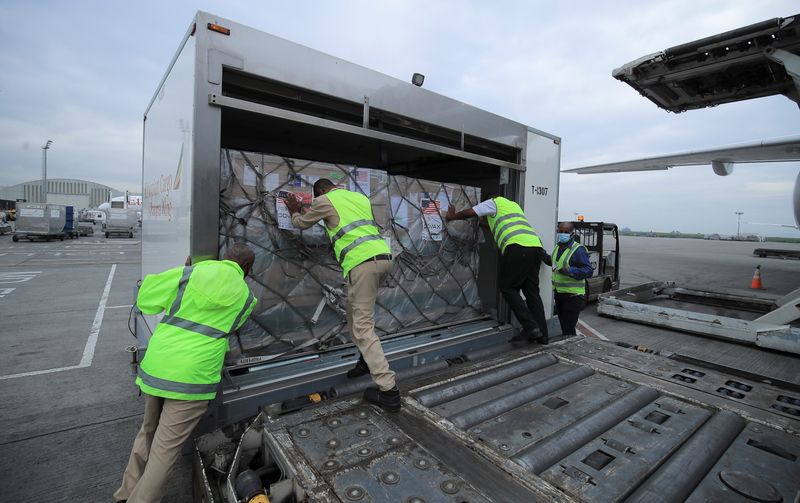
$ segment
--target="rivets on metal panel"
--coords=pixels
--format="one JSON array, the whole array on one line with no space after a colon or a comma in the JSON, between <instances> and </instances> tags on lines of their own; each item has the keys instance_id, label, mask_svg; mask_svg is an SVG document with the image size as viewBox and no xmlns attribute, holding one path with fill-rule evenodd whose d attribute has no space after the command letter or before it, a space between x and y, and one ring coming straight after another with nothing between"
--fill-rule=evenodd
<instances>
[{"instance_id":1,"label":"rivets on metal panel","mask_svg":"<svg viewBox=\"0 0 800 503\"><path fill-rule=\"evenodd\" d=\"M610 387L606 389L606 393L613 396L614 395L618 394L619 392L618 390L612 387Z\"/></svg>"},{"instance_id":2,"label":"rivets on metal panel","mask_svg":"<svg viewBox=\"0 0 800 503\"><path fill-rule=\"evenodd\" d=\"M755 433L760 433L762 431L760 427L756 426L752 426L751 430Z\"/></svg>"},{"instance_id":3,"label":"rivets on metal panel","mask_svg":"<svg viewBox=\"0 0 800 503\"><path fill-rule=\"evenodd\" d=\"M407 498L405 503L426 503L426 501L422 498L414 496Z\"/></svg>"},{"instance_id":4,"label":"rivets on metal panel","mask_svg":"<svg viewBox=\"0 0 800 503\"><path fill-rule=\"evenodd\" d=\"M477 428L473 428L471 431L476 434L479 434L483 431L481 430L483 429L475 427Z\"/></svg>"},{"instance_id":5,"label":"rivets on metal panel","mask_svg":"<svg viewBox=\"0 0 800 503\"><path fill-rule=\"evenodd\" d=\"M588 354L595 354L595 351L593 350L588 350Z\"/></svg>"},{"instance_id":6,"label":"rivets on metal panel","mask_svg":"<svg viewBox=\"0 0 800 503\"><path fill-rule=\"evenodd\" d=\"M331 470L336 468L340 465L339 464L336 460L328 460L323 463L323 468L327 470Z\"/></svg>"},{"instance_id":7,"label":"rivets on metal panel","mask_svg":"<svg viewBox=\"0 0 800 503\"><path fill-rule=\"evenodd\" d=\"M307 428L300 428L297 433L298 437L304 438L310 436L311 431Z\"/></svg>"},{"instance_id":8,"label":"rivets on metal panel","mask_svg":"<svg viewBox=\"0 0 800 503\"><path fill-rule=\"evenodd\" d=\"M510 448L508 444L503 443L503 444L500 445L500 449L504 451L506 451L510 450Z\"/></svg>"},{"instance_id":9,"label":"rivets on metal panel","mask_svg":"<svg viewBox=\"0 0 800 503\"><path fill-rule=\"evenodd\" d=\"M609 358L604 356L602 356L598 358L600 361L609 361Z\"/></svg>"},{"instance_id":10,"label":"rivets on metal panel","mask_svg":"<svg viewBox=\"0 0 800 503\"><path fill-rule=\"evenodd\" d=\"M496 417L496 422L499 423L501 423L505 421L506 420L502 417L498 417L497 419Z\"/></svg>"},{"instance_id":11,"label":"rivets on metal panel","mask_svg":"<svg viewBox=\"0 0 800 503\"><path fill-rule=\"evenodd\" d=\"M361 410L357 412L356 415L358 418L363 419L367 418L368 415L366 411L362 410Z\"/></svg>"},{"instance_id":12,"label":"rivets on metal panel","mask_svg":"<svg viewBox=\"0 0 800 503\"><path fill-rule=\"evenodd\" d=\"M387 439L387 443L390 445L397 445L401 443L401 439L398 437L396 437L392 436L394 437L390 437Z\"/></svg>"},{"instance_id":13,"label":"rivets on metal panel","mask_svg":"<svg viewBox=\"0 0 800 503\"><path fill-rule=\"evenodd\" d=\"M366 447L364 447L357 450L357 454L362 457L366 457L372 454L372 450Z\"/></svg>"},{"instance_id":14,"label":"rivets on metal panel","mask_svg":"<svg viewBox=\"0 0 800 503\"><path fill-rule=\"evenodd\" d=\"M337 418L331 418L333 419L329 419L326 423L329 427L334 428L335 428L341 425L341 421Z\"/></svg>"},{"instance_id":15,"label":"rivets on metal panel","mask_svg":"<svg viewBox=\"0 0 800 503\"><path fill-rule=\"evenodd\" d=\"M385 484L389 485L398 484L400 477L396 472L388 471L381 474L379 478Z\"/></svg>"},{"instance_id":16,"label":"rivets on metal panel","mask_svg":"<svg viewBox=\"0 0 800 503\"><path fill-rule=\"evenodd\" d=\"M360 437L368 437L370 434L369 430L365 428L361 428L356 431L356 435Z\"/></svg>"},{"instance_id":17,"label":"rivets on metal panel","mask_svg":"<svg viewBox=\"0 0 800 503\"><path fill-rule=\"evenodd\" d=\"M526 438L531 438L532 436L531 432L525 431L521 433L522 436Z\"/></svg>"},{"instance_id":18,"label":"rivets on metal panel","mask_svg":"<svg viewBox=\"0 0 800 503\"><path fill-rule=\"evenodd\" d=\"M445 480L439 485L442 491L447 494L456 494L459 490L459 483L454 480Z\"/></svg>"},{"instance_id":19,"label":"rivets on metal panel","mask_svg":"<svg viewBox=\"0 0 800 503\"><path fill-rule=\"evenodd\" d=\"M364 489L358 486L352 486L345 489L345 495L348 500L355 501L361 500L366 494Z\"/></svg>"},{"instance_id":20,"label":"rivets on metal panel","mask_svg":"<svg viewBox=\"0 0 800 503\"><path fill-rule=\"evenodd\" d=\"M419 469L422 470L427 470L431 465L429 461L425 459L418 459L414 461L414 466Z\"/></svg>"},{"instance_id":21,"label":"rivets on metal panel","mask_svg":"<svg viewBox=\"0 0 800 503\"><path fill-rule=\"evenodd\" d=\"M621 382L617 384L619 387L625 389L629 387L629 384L628 384L624 382Z\"/></svg>"},{"instance_id":22,"label":"rivets on metal panel","mask_svg":"<svg viewBox=\"0 0 800 503\"><path fill-rule=\"evenodd\" d=\"M339 441L336 439L331 439L326 443L326 447L331 448L329 449L334 449L340 446L340 441Z\"/></svg>"}]
</instances>

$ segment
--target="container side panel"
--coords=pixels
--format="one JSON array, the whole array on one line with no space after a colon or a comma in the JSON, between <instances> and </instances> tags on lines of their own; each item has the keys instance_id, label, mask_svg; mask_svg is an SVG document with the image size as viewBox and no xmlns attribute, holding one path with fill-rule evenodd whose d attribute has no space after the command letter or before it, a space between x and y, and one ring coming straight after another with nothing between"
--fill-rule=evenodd
<instances>
[{"instance_id":1,"label":"container side panel","mask_svg":"<svg viewBox=\"0 0 800 503\"><path fill-rule=\"evenodd\" d=\"M528 132L526 155L526 171L523 176L523 180L521 189L524 201L524 210L527 218L541 238L545 250L549 253L555 244L555 224L557 220L560 160L560 144L555 142L552 138L542 136L533 132ZM540 275L540 292L545 307L545 311L548 315L552 315L552 294L551 269L543 265Z\"/></svg>"},{"instance_id":2,"label":"container side panel","mask_svg":"<svg viewBox=\"0 0 800 503\"><path fill-rule=\"evenodd\" d=\"M229 37L214 33L207 37L211 49L240 58L243 62L243 70L247 73L346 100L352 103L363 104L366 97L370 107L388 111L500 143L520 148L524 147L526 128L521 124L433 92L429 90L344 60L205 12L199 12L198 17L198 32L205 31L206 22L219 23L231 29Z\"/></svg>"},{"instance_id":3,"label":"container side panel","mask_svg":"<svg viewBox=\"0 0 800 503\"><path fill-rule=\"evenodd\" d=\"M193 101L195 53L195 37L190 37L186 42L148 112L144 129L142 226L142 276L182 265L190 252L190 237L191 197L193 157Z\"/></svg>"}]
</instances>

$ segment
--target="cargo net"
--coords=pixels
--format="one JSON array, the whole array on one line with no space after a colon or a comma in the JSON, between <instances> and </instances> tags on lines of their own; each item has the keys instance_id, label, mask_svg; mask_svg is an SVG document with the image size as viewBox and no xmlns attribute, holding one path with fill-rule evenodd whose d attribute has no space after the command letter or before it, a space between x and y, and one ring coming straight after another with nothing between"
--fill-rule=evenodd
<instances>
[{"instance_id":1,"label":"cargo net","mask_svg":"<svg viewBox=\"0 0 800 503\"><path fill-rule=\"evenodd\" d=\"M475 220L453 222L445 226L441 215L451 203L460 209L476 204L480 199L480 188L391 175L379 170L224 149L221 153L220 256L236 242L245 242L255 251L256 261L248 282L259 303L249 321L230 341L229 362L243 356L279 355L304 350L324 350L350 341L346 317L346 281L334 256L322 222L302 231L294 227L283 200L291 192L301 197L306 208L312 201L312 186L319 178L326 178L343 188L363 193L370 198L375 219L392 251L394 262L390 276L379 291L375 315L376 332L380 337L406 330L467 319L482 314L477 285L478 244L483 238Z\"/></svg>"}]
</instances>

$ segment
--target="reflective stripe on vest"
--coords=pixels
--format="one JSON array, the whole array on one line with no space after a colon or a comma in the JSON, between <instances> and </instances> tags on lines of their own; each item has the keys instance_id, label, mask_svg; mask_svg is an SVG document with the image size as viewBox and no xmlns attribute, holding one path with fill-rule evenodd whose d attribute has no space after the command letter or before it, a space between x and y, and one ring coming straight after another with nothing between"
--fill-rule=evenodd
<instances>
[{"instance_id":1,"label":"reflective stripe on vest","mask_svg":"<svg viewBox=\"0 0 800 503\"><path fill-rule=\"evenodd\" d=\"M559 248L556 244L552 255L554 262L554 269L552 277L553 286L557 293L567 293L581 295L585 295L586 291L586 284L585 280L579 280L559 272L561 268L568 265L571 258L578 249L583 246L573 241L569 249L565 250L562 254L560 258L556 259Z\"/></svg>"},{"instance_id":2,"label":"reflective stripe on vest","mask_svg":"<svg viewBox=\"0 0 800 503\"><path fill-rule=\"evenodd\" d=\"M518 204L503 197L494 198L497 209L495 216L488 216L487 219L495 241L502 254L506 247L511 244L516 244L527 247L542 247L541 241L534 229L530 225Z\"/></svg>"},{"instance_id":3,"label":"reflective stripe on vest","mask_svg":"<svg viewBox=\"0 0 800 503\"><path fill-rule=\"evenodd\" d=\"M215 393L218 383L200 384L185 383L163 379L149 375L140 367L138 371L138 376L143 384L158 389L176 393L197 395L202 394Z\"/></svg>"},{"instance_id":4,"label":"reflective stripe on vest","mask_svg":"<svg viewBox=\"0 0 800 503\"><path fill-rule=\"evenodd\" d=\"M335 257L342 267L345 278L352 268L365 261L378 255L392 253L380 233L380 228L374 220L370 200L362 194L342 189L331 190L326 194L337 213L340 219L338 227L332 229L325 226L328 235L331 241Z\"/></svg>"}]
</instances>

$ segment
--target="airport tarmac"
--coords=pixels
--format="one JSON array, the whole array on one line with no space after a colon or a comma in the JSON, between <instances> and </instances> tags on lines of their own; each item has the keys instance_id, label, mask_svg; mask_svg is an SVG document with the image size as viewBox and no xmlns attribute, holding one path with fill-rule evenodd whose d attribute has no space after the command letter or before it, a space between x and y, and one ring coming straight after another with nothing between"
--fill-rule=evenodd
<instances>
[{"instance_id":1,"label":"airport tarmac","mask_svg":"<svg viewBox=\"0 0 800 503\"><path fill-rule=\"evenodd\" d=\"M140 243L138 235L133 239L107 239L97 236L59 242L12 243L10 236L0 236L0 417L0 444L3 454L0 464L0 492L7 501L113 501L112 494L118 485L143 411L142 399L137 396L127 348L135 342L127 327L134 286L140 275ZM623 287L653 280L671 280L713 288L747 289L755 266L761 264L767 294L782 295L800 286L800 261L753 257L752 249L766 244L693 240L623 237L621 242ZM608 339L646 343L650 347L692 348L693 354L717 350L707 339L597 317L591 305L581 318ZM165 501L191 501L190 459L183 457L173 475ZM742 346L731 346L726 362L745 365L747 351L763 351ZM796 370L797 358L775 353L777 359ZM768 247L800 249L800 245L767 244ZM780 375L790 372L779 365Z\"/></svg>"}]
</instances>

